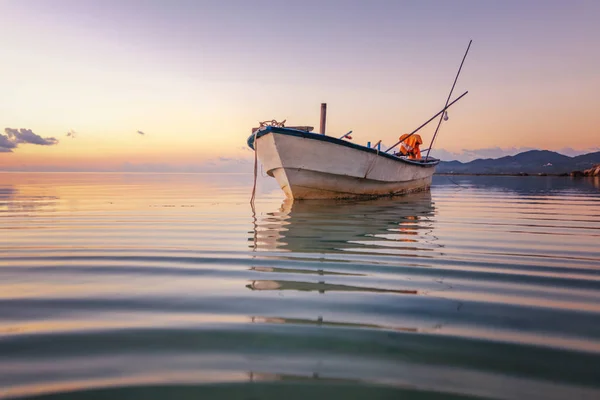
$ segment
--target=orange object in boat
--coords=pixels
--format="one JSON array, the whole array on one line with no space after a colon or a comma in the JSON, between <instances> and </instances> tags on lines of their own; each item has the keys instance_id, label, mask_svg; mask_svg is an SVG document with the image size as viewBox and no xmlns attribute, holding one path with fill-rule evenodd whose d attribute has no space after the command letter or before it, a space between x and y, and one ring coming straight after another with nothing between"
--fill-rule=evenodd
<instances>
[{"instance_id":1,"label":"orange object in boat","mask_svg":"<svg viewBox=\"0 0 600 400\"><path fill-rule=\"evenodd\" d=\"M408 134L404 134L398 139L403 142L400 145L400 151L403 155L407 156L411 159L421 159L421 154L419 146L423 143L422 139L419 134L414 134L410 137Z\"/></svg>"}]
</instances>

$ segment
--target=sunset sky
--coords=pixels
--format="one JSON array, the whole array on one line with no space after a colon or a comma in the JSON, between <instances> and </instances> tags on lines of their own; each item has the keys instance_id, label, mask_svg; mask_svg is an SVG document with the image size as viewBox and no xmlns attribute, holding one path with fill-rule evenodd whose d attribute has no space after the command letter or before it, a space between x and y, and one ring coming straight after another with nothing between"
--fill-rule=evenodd
<instances>
[{"instance_id":1,"label":"sunset sky","mask_svg":"<svg viewBox=\"0 0 600 400\"><path fill-rule=\"evenodd\" d=\"M469 40L474 40L453 97L469 89L469 94L449 111L450 120L443 125L433 156L466 159L482 156L497 156L531 148L555 150L570 154L600 150L597 110L600 105L600 1L348 1L148 0L0 0L0 89L0 169L34 169L109 170L133 168L176 169L246 168L238 162L252 156L245 141L257 121L274 119L318 127L320 102L328 103L328 133L338 135L353 129L355 143L381 140L392 145L399 135L414 129L442 108ZM433 123L422 135L428 144L435 127Z\"/></svg>"}]
</instances>

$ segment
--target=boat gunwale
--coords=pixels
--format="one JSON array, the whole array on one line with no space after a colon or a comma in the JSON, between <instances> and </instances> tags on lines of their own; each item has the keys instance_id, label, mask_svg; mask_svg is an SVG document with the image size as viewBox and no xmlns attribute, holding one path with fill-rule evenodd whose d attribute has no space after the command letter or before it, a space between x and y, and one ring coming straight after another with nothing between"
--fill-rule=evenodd
<instances>
[{"instance_id":1,"label":"boat gunwale","mask_svg":"<svg viewBox=\"0 0 600 400\"><path fill-rule=\"evenodd\" d=\"M393 160L405 163L411 165L426 168L430 168L436 166L441 160L433 158L426 162L401 158L394 155L379 151L377 149L364 146L349 142L344 140L318 133L314 133L297 129L281 127L267 126L268 127L261 128L259 132L251 134L247 141L248 146L254 151L254 140L266 135L270 133L275 133L292 136L299 137L327 142L352 148L356 150L367 152Z\"/></svg>"}]
</instances>

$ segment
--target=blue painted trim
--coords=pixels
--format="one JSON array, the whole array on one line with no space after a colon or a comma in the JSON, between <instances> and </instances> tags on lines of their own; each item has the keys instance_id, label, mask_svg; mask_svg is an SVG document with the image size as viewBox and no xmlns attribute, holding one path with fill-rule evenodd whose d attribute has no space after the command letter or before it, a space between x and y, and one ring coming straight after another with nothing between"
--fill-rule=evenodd
<instances>
[{"instance_id":1,"label":"blue painted trim","mask_svg":"<svg viewBox=\"0 0 600 400\"><path fill-rule=\"evenodd\" d=\"M378 153L376 149L358 145L348 141L325 135L290 128L286 128L267 126L256 135L259 138L270 133L274 133L305 138L310 139L333 143L361 151L377 154L382 157L401 162L413 165L427 168L432 167L438 164L440 160L429 157L431 158L427 163L413 160L400 158L388 153L382 152ZM247 143L250 148L254 150L254 133L247 138Z\"/></svg>"}]
</instances>

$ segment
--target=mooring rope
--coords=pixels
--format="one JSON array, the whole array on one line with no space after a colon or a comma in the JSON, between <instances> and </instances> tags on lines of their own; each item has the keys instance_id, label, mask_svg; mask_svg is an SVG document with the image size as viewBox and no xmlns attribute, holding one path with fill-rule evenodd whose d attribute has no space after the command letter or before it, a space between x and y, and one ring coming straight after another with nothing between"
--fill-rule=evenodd
<instances>
[{"instance_id":1,"label":"mooring rope","mask_svg":"<svg viewBox=\"0 0 600 400\"><path fill-rule=\"evenodd\" d=\"M457 186L462 189L466 188L465 187L459 184L448 176L445 177L451 182Z\"/></svg>"},{"instance_id":2,"label":"mooring rope","mask_svg":"<svg viewBox=\"0 0 600 400\"><path fill-rule=\"evenodd\" d=\"M257 183L258 167L258 157L257 155L258 151L257 136L258 132L262 130L265 126L281 127L285 127L286 120L279 122L274 119L270 121L259 122L259 128L254 131L254 135L253 144L255 156L254 159L254 165L253 172L254 176L252 193L250 201L253 211L255 206L256 188Z\"/></svg>"},{"instance_id":3,"label":"mooring rope","mask_svg":"<svg viewBox=\"0 0 600 400\"><path fill-rule=\"evenodd\" d=\"M253 145L254 149L255 156L254 159L254 165L253 172L254 170L253 186L251 198L250 203L253 210L254 212L255 204L254 206L256 191L257 179L258 159L257 154L258 150L257 139L257 135L260 129L259 127L254 133Z\"/></svg>"}]
</instances>

